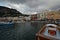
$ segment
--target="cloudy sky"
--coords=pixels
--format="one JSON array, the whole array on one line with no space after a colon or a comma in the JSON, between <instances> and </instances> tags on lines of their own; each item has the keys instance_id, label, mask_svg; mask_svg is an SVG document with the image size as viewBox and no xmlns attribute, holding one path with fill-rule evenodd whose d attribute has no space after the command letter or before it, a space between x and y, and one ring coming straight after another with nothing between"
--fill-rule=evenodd
<instances>
[{"instance_id":1,"label":"cloudy sky","mask_svg":"<svg viewBox=\"0 0 60 40\"><path fill-rule=\"evenodd\" d=\"M34 14L43 10L56 10L60 9L60 0L0 0L0 6L5 6L11 8L19 10L18 11L23 13L24 14Z\"/></svg>"}]
</instances>

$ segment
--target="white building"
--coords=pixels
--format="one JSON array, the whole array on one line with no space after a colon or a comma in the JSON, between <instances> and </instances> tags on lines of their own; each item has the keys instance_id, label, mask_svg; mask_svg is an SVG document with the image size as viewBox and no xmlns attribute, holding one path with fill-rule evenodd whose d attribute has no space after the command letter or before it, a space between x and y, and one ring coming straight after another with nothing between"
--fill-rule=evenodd
<instances>
[{"instance_id":1,"label":"white building","mask_svg":"<svg viewBox=\"0 0 60 40\"><path fill-rule=\"evenodd\" d=\"M39 20L42 19L46 18L49 11L47 10L46 10L42 12L37 14L37 16Z\"/></svg>"},{"instance_id":2,"label":"white building","mask_svg":"<svg viewBox=\"0 0 60 40\"><path fill-rule=\"evenodd\" d=\"M31 20L31 17L29 16L24 18L27 20Z\"/></svg>"}]
</instances>

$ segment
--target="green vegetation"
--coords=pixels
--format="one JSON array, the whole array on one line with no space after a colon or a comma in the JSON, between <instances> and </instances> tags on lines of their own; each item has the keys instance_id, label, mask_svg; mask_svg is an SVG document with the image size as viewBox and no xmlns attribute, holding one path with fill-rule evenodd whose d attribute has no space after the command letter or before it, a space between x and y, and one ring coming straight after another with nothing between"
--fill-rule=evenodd
<instances>
[{"instance_id":1,"label":"green vegetation","mask_svg":"<svg viewBox=\"0 0 60 40\"><path fill-rule=\"evenodd\" d=\"M30 15L25 15L15 9L8 8L6 7L0 6L0 17L13 17L24 16L28 16Z\"/></svg>"}]
</instances>

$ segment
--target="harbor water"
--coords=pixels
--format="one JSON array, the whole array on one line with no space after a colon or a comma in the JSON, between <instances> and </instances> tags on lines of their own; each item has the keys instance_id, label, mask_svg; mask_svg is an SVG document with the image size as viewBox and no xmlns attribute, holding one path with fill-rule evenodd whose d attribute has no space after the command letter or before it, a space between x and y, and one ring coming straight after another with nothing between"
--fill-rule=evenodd
<instances>
[{"instance_id":1,"label":"harbor water","mask_svg":"<svg viewBox=\"0 0 60 40\"><path fill-rule=\"evenodd\" d=\"M45 24L39 21L35 22L30 22L18 23L14 23L16 24L12 27L3 29L0 29L0 40L36 40L36 34L41 28L41 27Z\"/></svg>"}]
</instances>

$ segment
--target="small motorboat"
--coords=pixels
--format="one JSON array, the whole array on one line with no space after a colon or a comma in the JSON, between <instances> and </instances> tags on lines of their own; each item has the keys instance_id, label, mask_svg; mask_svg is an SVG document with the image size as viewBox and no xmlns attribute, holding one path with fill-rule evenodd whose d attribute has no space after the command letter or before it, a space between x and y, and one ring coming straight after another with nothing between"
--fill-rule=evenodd
<instances>
[{"instance_id":1,"label":"small motorboat","mask_svg":"<svg viewBox=\"0 0 60 40\"><path fill-rule=\"evenodd\" d=\"M0 29L5 28L15 27L14 26L14 22L10 21L8 22L0 22Z\"/></svg>"},{"instance_id":2,"label":"small motorboat","mask_svg":"<svg viewBox=\"0 0 60 40\"><path fill-rule=\"evenodd\" d=\"M58 25L52 24L47 24L45 25L41 28L41 29L36 35L36 40L60 40L60 29Z\"/></svg>"}]
</instances>

